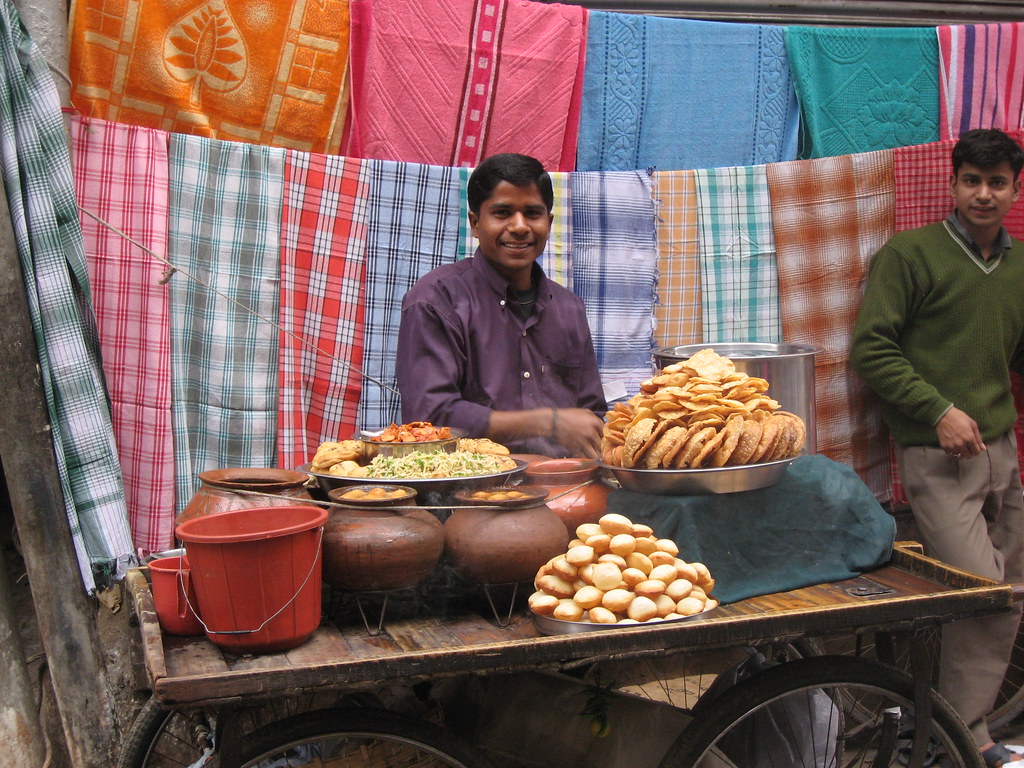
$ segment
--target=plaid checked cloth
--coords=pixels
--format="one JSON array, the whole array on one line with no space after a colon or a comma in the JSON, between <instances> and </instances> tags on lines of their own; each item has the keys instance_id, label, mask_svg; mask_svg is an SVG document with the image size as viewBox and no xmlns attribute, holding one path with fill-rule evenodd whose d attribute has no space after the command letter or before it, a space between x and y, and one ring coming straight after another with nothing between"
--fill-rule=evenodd
<instances>
[{"instance_id":1,"label":"plaid checked cloth","mask_svg":"<svg viewBox=\"0 0 1024 768\"><path fill-rule=\"evenodd\" d=\"M376 160L366 161L369 194L366 263L366 323L371 332L366 335L363 360L364 383L358 413L358 428L376 429L400 420L401 404L396 381L395 366L402 297L418 279L432 269L456 259L460 229L460 184L458 168Z\"/></svg>"},{"instance_id":2,"label":"plaid checked cloth","mask_svg":"<svg viewBox=\"0 0 1024 768\"><path fill-rule=\"evenodd\" d=\"M285 150L172 134L170 149L170 198L169 251L172 262L182 270L170 280L173 415L175 438L177 507L180 512L199 486L198 473L219 467L274 467L277 428L278 330L280 287L280 231Z\"/></svg>"},{"instance_id":3,"label":"plaid checked cloth","mask_svg":"<svg viewBox=\"0 0 1024 768\"><path fill-rule=\"evenodd\" d=\"M766 172L764 165L697 170L696 174L702 283L704 342L780 342L782 335L779 313L778 277Z\"/></svg>"},{"instance_id":4,"label":"plaid checked cloth","mask_svg":"<svg viewBox=\"0 0 1024 768\"><path fill-rule=\"evenodd\" d=\"M657 267L656 224L651 180L648 173L639 171L616 172L576 172L571 174L573 255L573 290L584 302L595 348L599 370L604 383L621 380L629 394L638 391L640 382L651 376L653 336L652 317Z\"/></svg>"},{"instance_id":5,"label":"plaid checked cloth","mask_svg":"<svg viewBox=\"0 0 1024 768\"><path fill-rule=\"evenodd\" d=\"M663 347L697 343L703 340L701 269L696 176L694 171L655 172L653 177L654 193L658 207L658 280L655 307L656 343Z\"/></svg>"},{"instance_id":6,"label":"plaid checked cloth","mask_svg":"<svg viewBox=\"0 0 1024 768\"><path fill-rule=\"evenodd\" d=\"M0 161L34 334L64 504L84 585L90 590L110 577L119 578L134 556L123 487L104 378L75 193L71 161L58 94L44 56L25 30L13 2L5 2L0 9L0 50L4 71L0 81Z\"/></svg>"},{"instance_id":7,"label":"plaid checked cloth","mask_svg":"<svg viewBox=\"0 0 1024 768\"><path fill-rule=\"evenodd\" d=\"M83 212L81 224L112 411L114 434L118 447L133 540L136 548L147 552L170 548L174 539L174 449L171 413L171 370L168 291L159 283L166 267L120 235ZM75 116L70 121L76 192L81 207L166 259L168 214L168 136L167 132Z\"/></svg>"},{"instance_id":8,"label":"plaid checked cloth","mask_svg":"<svg viewBox=\"0 0 1024 768\"><path fill-rule=\"evenodd\" d=\"M893 209L894 189L891 151L881 151L814 160L771 164L767 169L778 258L782 322L785 340L821 347L815 361L817 443L819 452L854 469L876 496L886 500L890 494L889 457L884 429L877 407L869 407L870 391L848 364L849 343L871 257L893 233Z\"/></svg>"},{"instance_id":9,"label":"plaid checked cloth","mask_svg":"<svg viewBox=\"0 0 1024 768\"><path fill-rule=\"evenodd\" d=\"M895 182L895 222L897 231L914 228L945 219L954 207L949 194L949 180L951 172L951 152L956 143L953 139L893 149ZM1015 427L1018 444L1018 456L1024 466L1024 390L1017 376L1013 376L1015 400L1017 404L1018 420ZM1017 200L1002 223L1014 238L1024 239L1024 202ZM899 475L894 449L890 454L893 477L893 501L898 504L908 503ZM1012 129L1008 133L1021 142L1024 132Z\"/></svg>"},{"instance_id":10,"label":"plaid checked cloth","mask_svg":"<svg viewBox=\"0 0 1024 768\"><path fill-rule=\"evenodd\" d=\"M365 327L364 316L365 239L367 228L367 186L361 160L300 152L288 152L282 218L279 401L277 465L286 468L296 467L311 459L321 442L346 439L355 433L359 398Z\"/></svg>"}]
</instances>

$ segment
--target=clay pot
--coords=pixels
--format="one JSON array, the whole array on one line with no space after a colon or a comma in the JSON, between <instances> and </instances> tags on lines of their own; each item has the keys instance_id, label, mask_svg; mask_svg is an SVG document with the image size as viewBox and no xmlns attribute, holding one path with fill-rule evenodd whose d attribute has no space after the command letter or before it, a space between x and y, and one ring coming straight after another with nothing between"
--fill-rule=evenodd
<instances>
[{"instance_id":1,"label":"clay pot","mask_svg":"<svg viewBox=\"0 0 1024 768\"><path fill-rule=\"evenodd\" d=\"M295 505L295 499L307 500L311 497L305 485L309 476L303 472L273 468L222 468L199 473L200 487L176 520L176 525L197 517L243 508ZM266 495L257 495L249 492L256 492L281 498L272 498Z\"/></svg>"},{"instance_id":2,"label":"clay pot","mask_svg":"<svg viewBox=\"0 0 1024 768\"><path fill-rule=\"evenodd\" d=\"M444 525L447 557L455 571L468 580L489 584L500 584L533 580L539 568L554 556L565 552L569 537L566 527L557 514L541 500L530 500L523 505L510 504L496 508L471 507L455 507Z\"/></svg>"},{"instance_id":3,"label":"clay pot","mask_svg":"<svg viewBox=\"0 0 1024 768\"><path fill-rule=\"evenodd\" d=\"M547 503L562 520L571 535L581 523L596 523L607 511L607 499L612 489L599 480L601 468L595 460L579 458L564 458L538 462L529 465L524 471L526 482L546 488L550 491ZM588 483L578 488L583 483Z\"/></svg>"},{"instance_id":4,"label":"clay pot","mask_svg":"<svg viewBox=\"0 0 1024 768\"><path fill-rule=\"evenodd\" d=\"M323 536L323 580L336 588L358 591L392 590L415 586L427 578L437 565L443 552L445 535L441 523L426 509L393 506L414 504L416 492L410 487L406 498L371 504L354 501L350 505L340 496L350 488L337 488L329 494L332 501L346 505L331 508Z\"/></svg>"}]
</instances>

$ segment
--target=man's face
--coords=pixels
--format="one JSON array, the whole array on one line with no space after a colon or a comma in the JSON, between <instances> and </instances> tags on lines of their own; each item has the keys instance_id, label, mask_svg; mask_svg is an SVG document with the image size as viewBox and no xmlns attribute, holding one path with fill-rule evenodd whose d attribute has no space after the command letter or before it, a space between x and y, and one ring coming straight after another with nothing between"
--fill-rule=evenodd
<instances>
[{"instance_id":1,"label":"man's face","mask_svg":"<svg viewBox=\"0 0 1024 768\"><path fill-rule=\"evenodd\" d=\"M548 210L535 184L519 187L502 180L482 205L478 215L470 211L469 218L473 235L478 238L480 251L490 264L517 289L525 290L530 284L532 266L543 250L549 236L553 216Z\"/></svg>"},{"instance_id":2,"label":"man's face","mask_svg":"<svg viewBox=\"0 0 1024 768\"><path fill-rule=\"evenodd\" d=\"M1012 204L1017 200L1020 190L1020 179L1014 179L1012 169L1007 161L993 168L983 169L965 162L950 180L950 189L961 221L969 232L991 231L1001 225Z\"/></svg>"}]
</instances>

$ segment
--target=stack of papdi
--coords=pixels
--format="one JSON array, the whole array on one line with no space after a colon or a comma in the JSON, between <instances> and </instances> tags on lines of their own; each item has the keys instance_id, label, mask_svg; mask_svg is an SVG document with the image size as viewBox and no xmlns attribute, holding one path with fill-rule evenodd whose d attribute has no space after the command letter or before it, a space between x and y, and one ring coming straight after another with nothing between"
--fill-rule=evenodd
<instances>
[{"instance_id":1,"label":"stack of papdi","mask_svg":"<svg viewBox=\"0 0 1024 768\"><path fill-rule=\"evenodd\" d=\"M672 540L656 538L649 526L633 523L622 514L608 513L597 522L577 526L575 539L569 543L566 553L555 557L539 569L535 581L536 590L528 600L529 607L537 614L565 621L605 624L630 624L682 618L694 615L717 606L718 602L710 594L715 582L706 566L701 563L688 563L678 557L678 547Z\"/></svg>"},{"instance_id":2,"label":"stack of papdi","mask_svg":"<svg viewBox=\"0 0 1024 768\"><path fill-rule=\"evenodd\" d=\"M365 457L363 443L358 440L346 440L338 442L325 442L320 444L311 462L310 471L315 473L343 475L360 466L362 461Z\"/></svg>"},{"instance_id":3,"label":"stack of papdi","mask_svg":"<svg viewBox=\"0 0 1024 768\"><path fill-rule=\"evenodd\" d=\"M641 469L694 469L745 465L791 458L802 453L806 436L806 426L799 416L780 409L779 403L767 395L768 381L736 370L732 361L707 347L685 361L668 365L657 375L641 384L641 391L625 403L617 403L606 415L602 443L602 460L609 465Z\"/></svg>"}]
</instances>

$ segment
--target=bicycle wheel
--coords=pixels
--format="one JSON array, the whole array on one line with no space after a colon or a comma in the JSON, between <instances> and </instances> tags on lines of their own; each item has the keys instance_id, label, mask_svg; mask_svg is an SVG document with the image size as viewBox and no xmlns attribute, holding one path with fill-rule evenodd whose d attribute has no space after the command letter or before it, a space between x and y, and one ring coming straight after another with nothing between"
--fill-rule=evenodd
<instances>
[{"instance_id":1,"label":"bicycle wheel","mask_svg":"<svg viewBox=\"0 0 1024 768\"><path fill-rule=\"evenodd\" d=\"M1022 620L1017 632L1008 667L1001 687L996 699L994 708L988 717L990 730L998 729L1008 724L1018 716L1024 709L1024 620Z\"/></svg>"},{"instance_id":2,"label":"bicycle wheel","mask_svg":"<svg viewBox=\"0 0 1024 768\"><path fill-rule=\"evenodd\" d=\"M211 744L212 725L203 713L186 713L162 708L155 699L149 699L140 710L128 732L118 758L118 768L186 768L194 764Z\"/></svg>"},{"instance_id":3,"label":"bicycle wheel","mask_svg":"<svg viewBox=\"0 0 1024 768\"><path fill-rule=\"evenodd\" d=\"M683 731L666 754L659 768L717 768L722 765L743 768L784 765L794 768L893 768L904 765L897 742L900 720L913 715L914 684L910 676L894 668L863 659L827 656L795 660L766 670L736 684L706 706L697 705L692 724ZM943 699L933 697L931 731L941 753L948 755L954 768L983 768L980 754L965 726Z\"/></svg>"},{"instance_id":4,"label":"bicycle wheel","mask_svg":"<svg viewBox=\"0 0 1024 768\"><path fill-rule=\"evenodd\" d=\"M439 726L385 710L349 708L320 710L276 722L254 732L238 764L243 768L280 768L315 765L351 768L491 768L490 763L472 750L467 744ZM234 764L233 760L224 759L225 764Z\"/></svg>"}]
</instances>

